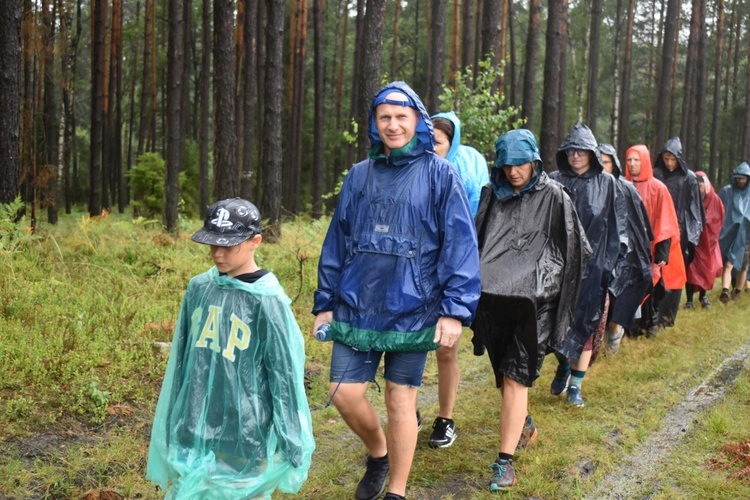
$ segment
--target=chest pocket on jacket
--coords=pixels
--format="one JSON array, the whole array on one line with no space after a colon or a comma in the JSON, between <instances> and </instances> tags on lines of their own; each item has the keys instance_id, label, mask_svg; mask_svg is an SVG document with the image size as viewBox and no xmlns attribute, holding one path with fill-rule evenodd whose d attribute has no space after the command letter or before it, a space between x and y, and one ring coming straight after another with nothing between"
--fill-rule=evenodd
<instances>
[{"instance_id":1,"label":"chest pocket on jacket","mask_svg":"<svg viewBox=\"0 0 750 500\"><path fill-rule=\"evenodd\" d=\"M424 295L420 270L420 254L418 241L410 235L399 234L396 226L384 224L376 224L369 231L361 233L354 243L353 248L354 254L344 270L341 281L340 298L349 305L369 314L382 314L397 315L415 311L422 307L424 302Z\"/></svg>"}]
</instances>

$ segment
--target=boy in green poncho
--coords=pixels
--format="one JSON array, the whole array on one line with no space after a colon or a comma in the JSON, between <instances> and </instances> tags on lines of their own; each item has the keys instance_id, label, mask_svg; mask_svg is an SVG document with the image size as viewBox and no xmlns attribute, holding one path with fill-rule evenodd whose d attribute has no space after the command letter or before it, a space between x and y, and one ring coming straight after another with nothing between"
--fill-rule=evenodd
<instances>
[{"instance_id":1,"label":"boy in green poncho","mask_svg":"<svg viewBox=\"0 0 750 500\"><path fill-rule=\"evenodd\" d=\"M262 240L260 214L253 204L238 197L217 202L210 207L203 228L193 235L193 241L211 246L210 254L216 266L190 280L182 305L153 425L146 477L167 490L167 498L223 499L268 498L277 487L287 493L296 493L307 478L314 445L310 413L304 390L304 341L289 306L290 300L273 274L257 266L254 255Z\"/></svg>"}]
</instances>

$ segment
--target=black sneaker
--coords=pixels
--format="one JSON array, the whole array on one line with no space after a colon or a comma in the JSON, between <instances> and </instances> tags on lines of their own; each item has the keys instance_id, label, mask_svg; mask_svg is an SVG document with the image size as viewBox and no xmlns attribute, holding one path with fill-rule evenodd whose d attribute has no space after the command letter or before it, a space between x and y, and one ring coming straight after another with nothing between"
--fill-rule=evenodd
<instances>
[{"instance_id":1,"label":"black sneaker","mask_svg":"<svg viewBox=\"0 0 750 500\"><path fill-rule=\"evenodd\" d=\"M551 394L556 395L561 395L567 390L568 382L570 375L570 369L568 366L567 370L563 365L559 364L558 365L555 376L551 384L550 389Z\"/></svg>"},{"instance_id":2,"label":"black sneaker","mask_svg":"<svg viewBox=\"0 0 750 500\"><path fill-rule=\"evenodd\" d=\"M719 299L723 304L727 304L730 300L729 293L728 289L723 289L720 295Z\"/></svg>"},{"instance_id":3,"label":"black sneaker","mask_svg":"<svg viewBox=\"0 0 750 500\"><path fill-rule=\"evenodd\" d=\"M711 304L707 296L704 296L704 297L700 299L701 305L703 309L707 309L711 307Z\"/></svg>"},{"instance_id":4,"label":"black sneaker","mask_svg":"<svg viewBox=\"0 0 750 500\"><path fill-rule=\"evenodd\" d=\"M455 424L454 420L437 417L433 424L433 431L429 440L429 444L430 448L448 447L452 445L457 436L455 429Z\"/></svg>"},{"instance_id":5,"label":"black sneaker","mask_svg":"<svg viewBox=\"0 0 750 500\"><path fill-rule=\"evenodd\" d=\"M738 301L741 295L741 290L737 289L734 289L731 294L732 300L733 301L735 302Z\"/></svg>"},{"instance_id":6,"label":"black sneaker","mask_svg":"<svg viewBox=\"0 0 750 500\"><path fill-rule=\"evenodd\" d=\"M498 458L489 465L493 470L493 474L490 483L490 491L501 491L509 489L516 484L516 477L514 468L511 460L502 460Z\"/></svg>"},{"instance_id":7,"label":"black sneaker","mask_svg":"<svg viewBox=\"0 0 750 500\"><path fill-rule=\"evenodd\" d=\"M694 309L694 306L692 301L687 301L684 305L684 309Z\"/></svg>"},{"instance_id":8,"label":"black sneaker","mask_svg":"<svg viewBox=\"0 0 750 500\"><path fill-rule=\"evenodd\" d=\"M355 496L357 500L374 500L380 497L385 490L389 472L388 455L381 458L375 458L368 455L366 461L366 471L363 477L358 484Z\"/></svg>"},{"instance_id":9,"label":"black sneaker","mask_svg":"<svg viewBox=\"0 0 750 500\"><path fill-rule=\"evenodd\" d=\"M384 498L383 500L405 500L405 497L403 496L398 495L394 493L388 492Z\"/></svg>"}]
</instances>

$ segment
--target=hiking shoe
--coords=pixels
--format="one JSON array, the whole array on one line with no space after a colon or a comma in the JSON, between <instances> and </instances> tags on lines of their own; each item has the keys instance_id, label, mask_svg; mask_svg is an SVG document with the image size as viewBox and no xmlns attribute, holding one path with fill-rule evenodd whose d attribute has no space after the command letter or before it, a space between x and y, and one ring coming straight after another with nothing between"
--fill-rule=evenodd
<instances>
[{"instance_id":1,"label":"hiking shoe","mask_svg":"<svg viewBox=\"0 0 750 500\"><path fill-rule=\"evenodd\" d=\"M734 289L732 292L731 296L733 301L735 302L738 301L741 295L741 290L737 289Z\"/></svg>"},{"instance_id":2,"label":"hiking shoe","mask_svg":"<svg viewBox=\"0 0 750 500\"><path fill-rule=\"evenodd\" d=\"M564 393L567 388L568 382L570 375L570 368L565 369L562 365L558 365L555 376L550 386L550 390L553 395L560 395Z\"/></svg>"},{"instance_id":3,"label":"hiking shoe","mask_svg":"<svg viewBox=\"0 0 750 500\"><path fill-rule=\"evenodd\" d=\"M584 407L584 401L579 387L574 385L568 386L567 397L568 402L577 407Z\"/></svg>"},{"instance_id":4,"label":"hiking shoe","mask_svg":"<svg viewBox=\"0 0 750 500\"><path fill-rule=\"evenodd\" d=\"M723 304L727 304L728 303L730 299L729 297L729 293L727 289L723 289L721 293L719 299Z\"/></svg>"},{"instance_id":5,"label":"hiking shoe","mask_svg":"<svg viewBox=\"0 0 750 500\"><path fill-rule=\"evenodd\" d=\"M384 500L403 500L406 498L403 496L401 496L394 493L388 492L384 498Z\"/></svg>"},{"instance_id":6,"label":"hiking shoe","mask_svg":"<svg viewBox=\"0 0 750 500\"><path fill-rule=\"evenodd\" d=\"M707 296L704 296L704 297L700 299L701 305L703 309L707 309L711 307L711 304Z\"/></svg>"},{"instance_id":7,"label":"hiking shoe","mask_svg":"<svg viewBox=\"0 0 750 500\"><path fill-rule=\"evenodd\" d=\"M432 448L448 447L452 445L457 436L455 429L455 424L454 420L437 417L433 424L433 431L429 440L429 446Z\"/></svg>"},{"instance_id":8,"label":"hiking shoe","mask_svg":"<svg viewBox=\"0 0 750 500\"><path fill-rule=\"evenodd\" d=\"M616 330L613 332L611 332L608 327L605 336L605 351L609 354L613 355L618 352L621 344L622 339L625 333L624 327L618 324Z\"/></svg>"},{"instance_id":9,"label":"hiking shoe","mask_svg":"<svg viewBox=\"0 0 750 500\"><path fill-rule=\"evenodd\" d=\"M683 309L694 309L693 302L691 301L689 301L685 303L683 307L685 308Z\"/></svg>"},{"instance_id":10,"label":"hiking shoe","mask_svg":"<svg viewBox=\"0 0 750 500\"><path fill-rule=\"evenodd\" d=\"M476 356L481 356L485 354L486 349L480 338L476 334L472 337L471 341L473 345L473 354Z\"/></svg>"},{"instance_id":11,"label":"hiking shoe","mask_svg":"<svg viewBox=\"0 0 750 500\"><path fill-rule=\"evenodd\" d=\"M490 491L503 491L513 487L516 483L516 477L514 468L511 460L502 460L498 458L489 465L493 470L493 474L490 483Z\"/></svg>"},{"instance_id":12,"label":"hiking shoe","mask_svg":"<svg viewBox=\"0 0 750 500\"><path fill-rule=\"evenodd\" d=\"M366 461L366 471L363 477L358 484L355 496L357 500L374 500L380 497L385 490L387 479L389 472L388 455L381 458L375 458L368 454Z\"/></svg>"},{"instance_id":13,"label":"hiking shoe","mask_svg":"<svg viewBox=\"0 0 750 500\"><path fill-rule=\"evenodd\" d=\"M532 419L530 415L527 415L525 421L524 426L515 451L517 453L528 447L530 445L536 440L538 432L537 428Z\"/></svg>"},{"instance_id":14,"label":"hiking shoe","mask_svg":"<svg viewBox=\"0 0 750 500\"><path fill-rule=\"evenodd\" d=\"M418 432L422 430L422 419L419 410L417 410L416 413L417 424L417 428Z\"/></svg>"}]
</instances>

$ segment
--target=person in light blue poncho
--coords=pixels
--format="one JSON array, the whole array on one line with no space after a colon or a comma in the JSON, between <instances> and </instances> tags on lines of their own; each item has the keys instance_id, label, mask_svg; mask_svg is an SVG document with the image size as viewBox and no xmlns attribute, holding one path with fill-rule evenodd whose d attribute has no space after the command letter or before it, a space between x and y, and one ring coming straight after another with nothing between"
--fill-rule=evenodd
<instances>
[{"instance_id":1,"label":"person in light blue poncho","mask_svg":"<svg viewBox=\"0 0 750 500\"><path fill-rule=\"evenodd\" d=\"M296 493L306 480L314 447L311 418L304 387L304 341L289 306L290 301L275 276L255 263L254 254L261 242L260 214L253 204L239 198L216 202L209 208L204 227L191 237L195 242L210 245L215 267L193 278L188 285L175 330L171 351L153 424L146 477L166 490L166 498L203 500L210 499L268 498L276 488L288 493Z\"/></svg>"},{"instance_id":2,"label":"person in light blue poncho","mask_svg":"<svg viewBox=\"0 0 750 500\"><path fill-rule=\"evenodd\" d=\"M750 190L748 186L750 178L750 166L743 161L733 172L730 184L724 186L719 195L725 209L725 218L719 238L719 245L724 263L724 268L722 278L722 291L720 297L721 302L726 304L729 300L729 291L733 270L737 272L736 283L731 295L734 300L739 300L740 292L746 280L747 271L750 264L750 241L748 235L750 235Z\"/></svg>"},{"instance_id":3,"label":"person in light blue poncho","mask_svg":"<svg viewBox=\"0 0 750 500\"><path fill-rule=\"evenodd\" d=\"M447 159L456 169L465 188L472 215L476 216L481 194L482 187L489 183L488 164L484 157L473 147L461 144L461 121L453 111L437 114L431 117L435 136L435 153ZM460 371L458 361L458 342L451 347L441 347L435 352L438 364L439 396L439 413L433 424L433 428L428 445L433 448L450 447L457 437L453 413L460 377Z\"/></svg>"}]
</instances>

